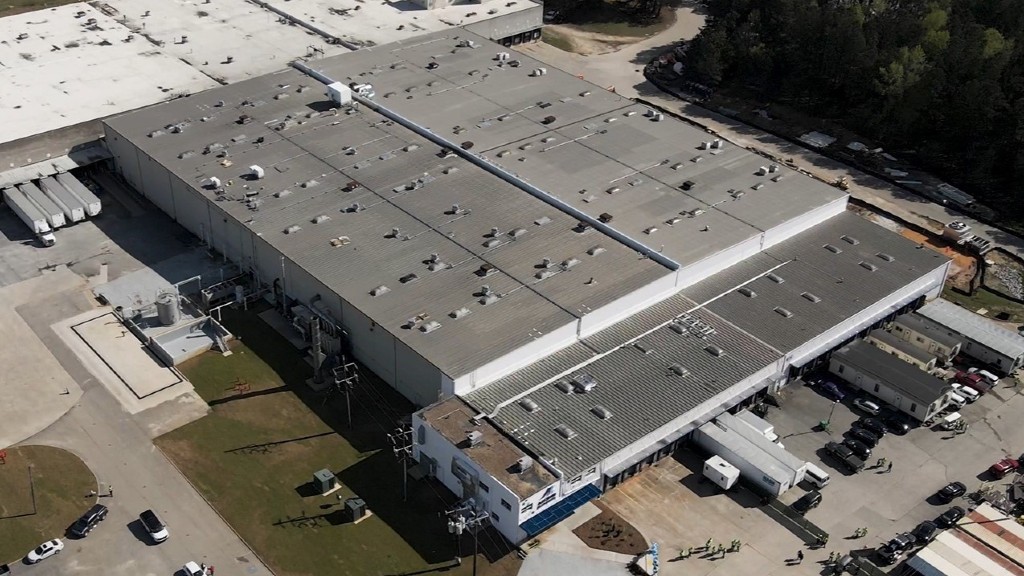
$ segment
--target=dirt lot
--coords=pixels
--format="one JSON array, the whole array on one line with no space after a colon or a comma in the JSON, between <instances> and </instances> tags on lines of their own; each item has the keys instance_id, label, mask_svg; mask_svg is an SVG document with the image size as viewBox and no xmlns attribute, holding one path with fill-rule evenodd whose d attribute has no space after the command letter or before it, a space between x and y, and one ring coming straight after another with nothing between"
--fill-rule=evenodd
<instances>
[{"instance_id":1,"label":"dirt lot","mask_svg":"<svg viewBox=\"0 0 1024 576\"><path fill-rule=\"evenodd\" d=\"M969 292L971 282L978 272L978 264L975 257L957 250L942 239L925 235L910 229L904 229L900 231L903 236L916 242L921 243L932 249L942 253L953 260L947 282L958 289Z\"/></svg>"},{"instance_id":2,"label":"dirt lot","mask_svg":"<svg viewBox=\"0 0 1024 576\"><path fill-rule=\"evenodd\" d=\"M578 527L573 531L582 541L592 548L625 554L639 554L647 550L649 546L643 536L638 530L617 514L613 512L599 502L595 503L602 509L601 513Z\"/></svg>"}]
</instances>

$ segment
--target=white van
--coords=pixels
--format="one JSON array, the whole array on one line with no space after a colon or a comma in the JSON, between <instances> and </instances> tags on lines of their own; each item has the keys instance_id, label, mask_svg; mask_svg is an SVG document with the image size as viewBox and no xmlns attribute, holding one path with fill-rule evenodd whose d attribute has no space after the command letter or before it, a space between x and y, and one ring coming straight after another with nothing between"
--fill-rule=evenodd
<instances>
[{"instance_id":1,"label":"white van","mask_svg":"<svg viewBox=\"0 0 1024 576\"><path fill-rule=\"evenodd\" d=\"M987 381L992 385L996 385L1000 381L999 377L992 373L986 370L978 370L976 373Z\"/></svg>"},{"instance_id":2,"label":"white van","mask_svg":"<svg viewBox=\"0 0 1024 576\"><path fill-rule=\"evenodd\" d=\"M830 478L829 474L811 462L807 462L806 466L806 470L804 478L811 484L820 489L826 486L830 482Z\"/></svg>"},{"instance_id":3,"label":"white van","mask_svg":"<svg viewBox=\"0 0 1024 576\"><path fill-rule=\"evenodd\" d=\"M966 398L958 393L952 392L948 395L949 405L954 406L959 409L963 407L967 402Z\"/></svg>"}]
</instances>

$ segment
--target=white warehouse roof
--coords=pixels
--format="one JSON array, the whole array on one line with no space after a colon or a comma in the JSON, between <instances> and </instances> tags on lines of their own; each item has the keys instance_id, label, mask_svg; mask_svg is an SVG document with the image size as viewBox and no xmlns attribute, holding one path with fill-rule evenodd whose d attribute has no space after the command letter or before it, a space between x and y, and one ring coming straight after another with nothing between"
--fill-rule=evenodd
<instances>
[{"instance_id":1,"label":"white warehouse roof","mask_svg":"<svg viewBox=\"0 0 1024 576\"><path fill-rule=\"evenodd\" d=\"M1024 338L1014 332L1001 327L992 320L974 313L945 299L938 298L919 309L917 313L959 333L993 350L1011 358L1017 358L1024 355Z\"/></svg>"}]
</instances>

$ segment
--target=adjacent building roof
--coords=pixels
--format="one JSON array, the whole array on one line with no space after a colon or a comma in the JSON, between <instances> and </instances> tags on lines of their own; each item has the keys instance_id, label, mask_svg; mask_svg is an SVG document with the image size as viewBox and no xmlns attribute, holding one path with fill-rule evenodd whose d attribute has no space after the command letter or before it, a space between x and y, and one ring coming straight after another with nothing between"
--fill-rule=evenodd
<instances>
[{"instance_id":1,"label":"adjacent building roof","mask_svg":"<svg viewBox=\"0 0 1024 576\"><path fill-rule=\"evenodd\" d=\"M457 157L441 157L435 144L365 108L340 114L324 102L323 85L294 70L287 70L109 120L106 124L178 177L220 213L241 223L454 379L655 281L672 271L594 229L578 232L575 218ZM249 177L250 166L261 166L263 178ZM208 184L218 178L220 188Z\"/></svg>"},{"instance_id":2,"label":"adjacent building roof","mask_svg":"<svg viewBox=\"0 0 1024 576\"><path fill-rule=\"evenodd\" d=\"M968 310L942 298L937 298L916 311L921 315L941 325L953 330L978 343L1010 358L1018 358L1024 355L1024 338L1014 332L1001 327L991 320Z\"/></svg>"},{"instance_id":3,"label":"adjacent building roof","mask_svg":"<svg viewBox=\"0 0 1024 576\"><path fill-rule=\"evenodd\" d=\"M963 343L962 336L939 324L915 312L896 317L893 322L903 326L912 331L919 333L940 344L948 348L953 348Z\"/></svg>"},{"instance_id":4,"label":"adjacent building roof","mask_svg":"<svg viewBox=\"0 0 1024 576\"><path fill-rule=\"evenodd\" d=\"M582 473L652 432L691 412L694 419L705 414L698 407L780 359L778 354L707 310L696 310L640 338L633 343L601 356L561 378L535 382L533 387L507 399L499 407L494 419L501 428L510 432L531 452L550 461L569 478ZM473 405L480 391L467 395L466 400Z\"/></svg>"},{"instance_id":5,"label":"adjacent building roof","mask_svg":"<svg viewBox=\"0 0 1024 576\"><path fill-rule=\"evenodd\" d=\"M487 473L522 499L528 498L556 481L556 477L538 462L532 462L524 472L518 472L517 465L520 459L528 456L511 440L486 419L472 420L477 413L457 396L423 409L421 415L423 420L459 449L471 460L477 463ZM478 432L481 436L477 445L471 445L468 439L471 432ZM446 467L450 463L439 463Z\"/></svg>"},{"instance_id":6,"label":"adjacent building roof","mask_svg":"<svg viewBox=\"0 0 1024 576\"><path fill-rule=\"evenodd\" d=\"M906 341L891 333L881 329L875 329L868 334L868 338L872 339L897 350L918 361L926 364L931 361L935 360L935 356L927 351L914 345L913 343Z\"/></svg>"},{"instance_id":7,"label":"adjacent building roof","mask_svg":"<svg viewBox=\"0 0 1024 576\"><path fill-rule=\"evenodd\" d=\"M1000 512L987 503L982 503L968 514L955 529L940 532L934 541L910 557L907 562L910 567L927 576L1024 576L1024 530L1014 519Z\"/></svg>"},{"instance_id":8,"label":"adjacent building roof","mask_svg":"<svg viewBox=\"0 0 1024 576\"><path fill-rule=\"evenodd\" d=\"M826 221L724 271L685 289L682 293L696 301L708 302L707 308L781 352L790 352L817 336L939 267L948 266L949 259L938 252L928 249L849 212L844 212Z\"/></svg>"},{"instance_id":9,"label":"adjacent building roof","mask_svg":"<svg viewBox=\"0 0 1024 576\"><path fill-rule=\"evenodd\" d=\"M924 404L931 404L943 396L951 388L945 382L894 356L862 340L856 340L832 353L832 359L855 370L860 373L870 375L880 382L908 397L913 398Z\"/></svg>"}]
</instances>

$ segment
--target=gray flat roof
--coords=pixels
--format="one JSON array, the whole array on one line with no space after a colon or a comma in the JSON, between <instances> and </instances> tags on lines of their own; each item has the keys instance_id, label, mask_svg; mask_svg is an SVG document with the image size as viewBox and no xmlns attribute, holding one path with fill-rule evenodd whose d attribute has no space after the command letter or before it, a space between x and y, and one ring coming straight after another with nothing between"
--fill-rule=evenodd
<instances>
[{"instance_id":1,"label":"gray flat roof","mask_svg":"<svg viewBox=\"0 0 1024 576\"><path fill-rule=\"evenodd\" d=\"M1011 358L1018 358L1024 355L1024 338L1013 332L1001 327L991 320L959 306L952 302L941 298L937 298L919 309L917 313L941 325L949 328L987 347Z\"/></svg>"},{"instance_id":2,"label":"gray flat roof","mask_svg":"<svg viewBox=\"0 0 1024 576\"><path fill-rule=\"evenodd\" d=\"M699 301L712 300L706 307L781 352L789 352L913 281L947 264L948 258L849 212L845 212L728 269L684 290L683 294Z\"/></svg>"},{"instance_id":3,"label":"gray flat roof","mask_svg":"<svg viewBox=\"0 0 1024 576\"><path fill-rule=\"evenodd\" d=\"M779 354L708 311L698 309L686 317L715 330L702 338L685 329L680 333L670 327L659 328L637 340L634 345L625 346L599 358L555 381L540 381L506 400L494 417L496 423L538 456L553 461L554 466L571 478L624 449L630 444L692 410L779 359ZM587 373L596 380L596 387L585 393L565 393L557 384ZM532 413L519 403L527 397L540 407ZM555 429L562 424L576 434L569 440ZM474 400L479 391L466 396L468 402L478 408ZM719 357L707 348L718 346L724 353ZM605 419L596 413L605 408L612 415ZM683 369L685 376L673 373L673 365Z\"/></svg>"},{"instance_id":4,"label":"gray flat roof","mask_svg":"<svg viewBox=\"0 0 1024 576\"><path fill-rule=\"evenodd\" d=\"M945 327L915 312L908 314L900 315L894 319L894 323L903 325L910 329L926 335L931 339L950 348L963 343L963 339L960 335Z\"/></svg>"},{"instance_id":5,"label":"gray flat roof","mask_svg":"<svg viewBox=\"0 0 1024 576\"><path fill-rule=\"evenodd\" d=\"M612 218L610 225L686 266L700 261L813 210L846 197L842 192L781 165L760 176L760 167L771 168L772 163L726 141L721 148L700 149L714 137L665 115L661 121L644 115L648 108L520 53L510 53L516 67L498 61L497 53L504 49L462 28L316 61L314 66L336 80L372 83L379 103L455 142L471 144L471 150L595 218L608 213ZM472 40L478 48L456 47L459 41ZM686 181L694 184L687 191L679 188Z\"/></svg>"},{"instance_id":6,"label":"gray flat roof","mask_svg":"<svg viewBox=\"0 0 1024 576\"><path fill-rule=\"evenodd\" d=\"M518 460L527 454L485 418L474 422L475 411L458 397L453 397L424 409L421 414L424 421L485 470L489 475L497 480L522 499L528 498L558 479L539 463L534 463L526 472L518 473L515 468ZM483 436L477 446L469 446L468 437L470 432L478 432ZM449 466L448 462L441 462L441 466Z\"/></svg>"},{"instance_id":7,"label":"gray flat roof","mask_svg":"<svg viewBox=\"0 0 1024 576\"><path fill-rule=\"evenodd\" d=\"M883 383L909 397L916 399L924 404L930 404L940 398L951 387L941 380L894 356L862 340L856 340L832 353L832 357L862 373L870 374Z\"/></svg>"},{"instance_id":8,"label":"gray flat roof","mask_svg":"<svg viewBox=\"0 0 1024 576\"><path fill-rule=\"evenodd\" d=\"M218 210L246 226L451 377L458 377L586 314L670 274L669 270L593 229L583 235L572 230L578 222L574 218L457 157L439 158L437 146L365 108L345 115L326 108L323 86L297 71L286 70L112 119L106 124L179 177ZM407 323L414 316L441 323L441 328L426 334ZM483 284L502 298L494 304L480 304ZM250 165L262 166L266 175L260 180L244 180ZM210 177L220 178L224 193L202 187ZM222 147L229 152L230 166L215 154ZM456 319L450 314L463 307L472 313ZM380 285L391 291L375 297L369 293ZM344 236L348 243L335 247L330 240ZM179 134L166 126L185 123ZM245 125L237 123L243 113L251 118ZM346 193L350 181L362 185ZM431 255L436 254L441 264L432 266ZM482 266L493 271L484 277Z\"/></svg>"},{"instance_id":9,"label":"gray flat roof","mask_svg":"<svg viewBox=\"0 0 1024 576\"><path fill-rule=\"evenodd\" d=\"M894 348L923 363L927 363L935 359L935 355L932 354L923 349L916 346L912 343L902 339L895 335L882 329L876 329L869 332L868 337Z\"/></svg>"}]
</instances>

